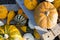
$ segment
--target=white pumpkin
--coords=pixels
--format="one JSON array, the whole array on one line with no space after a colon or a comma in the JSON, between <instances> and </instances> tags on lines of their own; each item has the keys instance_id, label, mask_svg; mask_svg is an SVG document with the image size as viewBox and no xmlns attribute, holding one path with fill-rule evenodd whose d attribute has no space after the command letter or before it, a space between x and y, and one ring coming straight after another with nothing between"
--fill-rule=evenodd
<instances>
[{"instance_id":1,"label":"white pumpkin","mask_svg":"<svg viewBox=\"0 0 60 40\"><path fill-rule=\"evenodd\" d=\"M23 38L25 39L23 40L34 40L34 38L31 33L28 33L24 34Z\"/></svg>"},{"instance_id":2,"label":"white pumpkin","mask_svg":"<svg viewBox=\"0 0 60 40\"><path fill-rule=\"evenodd\" d=\"M55 1L53 0L47 0L45 1L51 2Z\"/></svg>"}]
</instances>

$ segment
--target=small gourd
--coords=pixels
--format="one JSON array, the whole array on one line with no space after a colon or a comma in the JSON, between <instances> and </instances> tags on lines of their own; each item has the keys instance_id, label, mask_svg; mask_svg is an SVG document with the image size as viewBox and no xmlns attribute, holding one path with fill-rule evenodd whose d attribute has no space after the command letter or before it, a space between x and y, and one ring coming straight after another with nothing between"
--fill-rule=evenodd
<instances>
[{"instance_id":1,"label":"small gourd","mask_svg":"<svg viewBox=\"0 0 60 40\"><path fill-rule=\"evenodd\" d=\"M25 25L27 21L27 19L23 16L19 14L17 15L16 15L14 19L17 23L21 25Z\"/></svg>"},{"instance_id":2,"label":"small gourd","mask_svg":"<svg viewBox=\"0 0 60 40\"><path fill-rule=\"evenodd\" d=\"M38 0L24 0L24 4L25 6L28 10L32 10L36 8L34 7L36 7L38 2L36 1Z\"/></svg>"},{"instance_id":3,"label":"small gourd","mask_svg":"<svg viewBox=\"0 0 60 40\"><path fill-rule=\"evenodd\" d=\"M8 11L6 7L7 6L1 5L0 6L0 19L5 19L7 17Z\"/></svg>"},{"instance_id":4,"label":"small gourd","mask_svg":"<svg viewBox=\"0 0 60 40\"><path fill-rule=\"evenodd\" d=\"M12 10L10 11L9 12L7 18L7 24L10 24L11 20L13 20L14 16L15 16L15 12Z\"/></svg>"},{"instance_id":5,"label":"small gourd","mask_svg":"<svg viewBox=\"0 0 60 40\"><path fill-rule=\"evenodd\" d=\"M19 28L24 32L27 32L27 26L23 26Z\"/></svg>"},{"instance_id":6,"label":"small gourd","mask_svg":"<svg viewBox=\"0 0 60 40\"><path fill-rule=\"evenodd\" d=\"M23 40L35 40L32 34L31 33L28 33L24 34L23 38L25 39Z\"/></svg>"},{"instance_id":7,"label":"small gourd","mask_svg":"<svg viewBox=\"0 0 60 40\"><path fill-rule=\"evenodd\" d=\"M19 9L18 12L18 14L23 16L27 19L28 18L26 14L24 13L22 9Z\"/></svg>"},{"instance_id":8,"label":"small gourd","mask_svg":"<svg viewBox=\"0 0 60 40\"><path fill-rule=\"evenodd\" d=\"M34 35L37 40L40 40L40 36L41 37L39 33L35 30L37 29L34 29Z\"/></svg>"}]
</instances>

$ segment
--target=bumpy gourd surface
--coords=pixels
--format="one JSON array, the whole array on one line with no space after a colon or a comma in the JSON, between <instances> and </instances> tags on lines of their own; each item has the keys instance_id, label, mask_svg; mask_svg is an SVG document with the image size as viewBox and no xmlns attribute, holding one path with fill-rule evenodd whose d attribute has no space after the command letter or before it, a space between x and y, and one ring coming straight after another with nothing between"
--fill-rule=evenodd
<instances>
[{"instance_id":1,"label":"bumpy gourd surface","mask_svg":"<svg viewBox=\"0 0 60 40\"><path fill-rule=\"evenodd\" d=\"M35 10L34 15L34 17L37 25L38 25L43 28L48 28L49 29L53 27L57 24L58 14L56 8L49 2L42 2L42 4L41 2Z\"/></svg>"},{"instance_id":2,"label":"bumpy gourd surface","mask_svg":"<svg viewBox=\"0 0 60 40\"><path fill-rule=\"evenodd\" d=\"M6 26L0 27L0 40L23 40L20 33L17 28L13 25L7 26L9 25L4 25ZM3 36L5 36L6 33L9 37L7 39Z\"/></svg>"}]
</instances>

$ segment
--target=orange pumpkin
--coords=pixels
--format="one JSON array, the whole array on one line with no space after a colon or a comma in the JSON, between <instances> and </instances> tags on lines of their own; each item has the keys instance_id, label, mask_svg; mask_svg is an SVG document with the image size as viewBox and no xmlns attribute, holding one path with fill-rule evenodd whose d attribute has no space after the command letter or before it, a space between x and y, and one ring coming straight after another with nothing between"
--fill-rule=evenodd
<instances>
[{"instance_id":1,"label":"orange pumpkin","mask_svg":"<svg viewBox=\"0 0 60 40\"><path fill-rule=\"evenodd\" d=\"M28 10L32 10L36 8L34 7L36 7L38 2L36 1L38 0L24 0L24 4L25 6Z\"/></svg>"},{"instance_id":2,"label":"orange pumpkin","mask_svg":"<svg viewBox=\"0 0 60 40\"><path fill-rule=\"evenodd\" d=\"M8 11L6 7L7 6L1 5L0 6L0 19L5 19L7 16Z\"/></svg>"},{"instance_id":3,"label":"orange pumpkin","mask_svg":"<svg viewBox=\"0 0 60 40\"><path fill-rule=\"evenodd\" d=\"M43 28L45 28L49 29L53 27L57 24L58 14L56 8L49 2L43 2L39 4L35 10L34 14L34 18L36 22L36 24Z\"/></svg>"},{"instance_id":4,"label":"orange pumpkin","mask_svg":"<svg viewBox=\"0 0 60 40\"><path fill-rule=\"evenodd\" d=\"M18 11L18 15L19 14L25 17L26 18L28 18L26 14L24 13L22 9L19 9Z\"/></svg>"}]
</instances>

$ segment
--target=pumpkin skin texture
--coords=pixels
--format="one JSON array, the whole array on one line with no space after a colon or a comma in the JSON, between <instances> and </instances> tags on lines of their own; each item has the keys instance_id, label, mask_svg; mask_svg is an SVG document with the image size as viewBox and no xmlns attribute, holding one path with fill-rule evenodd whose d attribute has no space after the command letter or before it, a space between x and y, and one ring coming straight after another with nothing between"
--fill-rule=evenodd
<instances>
[{"instance_id":1,"label":"pumpkin skin texture","mask_svg":"<svg viewBox=\"0 0 60 40\"><path fill-rule=\"evenodd\" d=\"M0 5L0 19L5 19L7 16L8 11L6 7L2 5Z\"/></svg>"},{"instance_id":2,"label":"pumpkin skin texture","mask_svg":"<svg viewBox=\"0 0 60 40\"><path fill-rule=\"evenodd\" d=\"M54 2L53 3L56 8L60 7L60 0L54 0Z\"/></svg>"},{"instance_id":3,"label":"pumpkin skin texture","mask_svg":"<svg viewBox=\"0 0 60 40\"><path fill-rule=\"evenodd\" d=\"M50 29L56 25L57 24L58 14L56 8L49 2L42 2L42 4L41 2L35 10L34 14L34 18L36 22L36 24L43 28Z\"/></svg>"},{"instance_id":4,"label":"pumpkin skin texture","mask_svg":"<svg viewBox=\"0 0 60 40\"><path fill-rule=\"evenodd\" d=\"M0 39L1 40L3 39L4 40L23 40L23 39L18 29L13 25L6 25L2 27L0 27L1 30L0 31L1 31L0 36L1 39Z\"/></svg>"},{"instance_id":5,"label":"pumpkin skin texture","mask_svg":"<svg viewBox=\"0 0 60 40\"><path fill-rule=\"evenodd\" d=\"M34 7L36 7L38 2L36 1L38 0L24 0L24 4L25 6L28 10L32 10L36 8Z\"/></svg>"}]
</instances>

